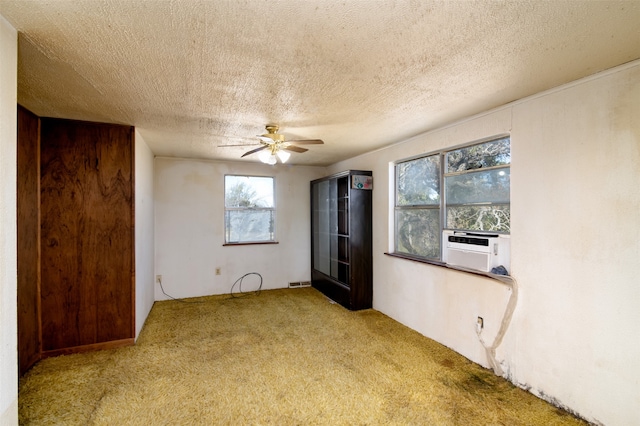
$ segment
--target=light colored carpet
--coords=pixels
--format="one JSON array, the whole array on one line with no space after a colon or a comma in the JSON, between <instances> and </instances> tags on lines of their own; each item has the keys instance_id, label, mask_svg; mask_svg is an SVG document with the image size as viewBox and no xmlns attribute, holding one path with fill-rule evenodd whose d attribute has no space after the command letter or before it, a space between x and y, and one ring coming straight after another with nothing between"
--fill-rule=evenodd
<instances>
[{"instance_id":1,"label":"light colored carpet","mask_svg":"<svg viewBox=\"0 0 640 426\"><path fill-rule=\"evenodd\" d=\"M136 346L113 350L51 358L39 363L20 380L19 413L21 425L242 425L573 425L585 423L518 388L443 346L373 310L351 312L329 301L313 288L265 291L238 298L216 296L186 300L205 303L155 302Z\"/></svg>"}]
</instances>

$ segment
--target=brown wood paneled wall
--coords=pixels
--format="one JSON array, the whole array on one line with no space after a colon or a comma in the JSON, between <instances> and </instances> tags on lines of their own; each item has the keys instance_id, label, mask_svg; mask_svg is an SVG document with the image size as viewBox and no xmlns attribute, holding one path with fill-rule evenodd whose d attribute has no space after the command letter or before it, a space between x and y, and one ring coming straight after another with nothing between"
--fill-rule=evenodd
<instances>
[{"instance_id":1,"label":"brown wood paneled wall","mask_svg":"<svg viewBox=\"0 0 640 426\"><path fill-rule=\"evenodd\" d=\"M41 268L42 348L43 356L131 344L135 334L134 311L134 162L133 127L46 118L41 118L41 181L40 203L41 213Z\"/></svg>"},{"instance_id":2,"label":"brown wood paneled wall","mask_svg":"<svg viewBox=\"0 0 640 426\"><path fill-rule=\"evenodd\" d=\"M19 358L19 370L21 375L40 359L41 349L40 306L40 253L39 249L40 229L39 225L40 189L39 151L40 147L40 121L38 117L23 107L18 107L17 140L17 265L18 344Z\"/></svg>"}]
</instances>

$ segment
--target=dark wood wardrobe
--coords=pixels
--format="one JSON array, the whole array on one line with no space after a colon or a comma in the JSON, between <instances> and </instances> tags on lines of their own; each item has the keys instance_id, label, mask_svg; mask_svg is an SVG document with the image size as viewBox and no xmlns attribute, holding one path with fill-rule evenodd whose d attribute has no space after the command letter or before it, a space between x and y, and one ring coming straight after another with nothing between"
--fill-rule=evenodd
<instances>
[{"instance_id":1,"label":"dark wood wardrobe","mask_svg":"<svg viewBox=\"0 0 640 426\"><path fill-rule=\"evenodd\" d=\"M350 310L369 309L372 305L372 193L371 186L361 184L373 178L371 171L351 170L320 179L311 182L311 244L312 286Z\"/></svg>"},{"instance_id":2,"label":"dark wood wardrobe","mask_svg":"<svg viewBox=\"0 0 640 426\"><path fill-rule=\"evenodd\" d=\"M19 106L18 117L18 321L20 372L24 372L40 358L62 354L115 347L132 344L135 335L134 252L134 134L131 126L84 122L51 118L39 118Z\"/></svg>"}]
</instances>

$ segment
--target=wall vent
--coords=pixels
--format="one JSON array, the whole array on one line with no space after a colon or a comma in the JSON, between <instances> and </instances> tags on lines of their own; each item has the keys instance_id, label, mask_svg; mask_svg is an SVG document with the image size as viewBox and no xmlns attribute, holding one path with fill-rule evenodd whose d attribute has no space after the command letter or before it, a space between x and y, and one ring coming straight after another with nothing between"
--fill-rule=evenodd
<instances>
[{"instance_id":1,"label":"wall vent","mask_svg":"<svg viewBox=\"0 0 640 426\"><path fill-rule=\"evenodd\" d=\"M299 282L290 282L289 284L289 288L309 287L311 286L311 282L309 281L303 281Z\"/></svg>"}]
</instances>

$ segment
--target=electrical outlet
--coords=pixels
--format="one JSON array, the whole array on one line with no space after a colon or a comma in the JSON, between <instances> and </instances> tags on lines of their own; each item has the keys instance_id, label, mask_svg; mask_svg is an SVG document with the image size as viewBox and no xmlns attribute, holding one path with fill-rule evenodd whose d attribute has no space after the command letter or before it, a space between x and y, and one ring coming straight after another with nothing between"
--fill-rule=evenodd
<instances>
[{"instance_id":1,"label":"electrical outlet","mask_svg":"<svg viewBox=\"0 0 640 426\"><path fill-rule=\"evenodd\" d=\"M162 275L156 275L156 283L161 283L162 279Z\"/></svg>"},{"instance_id":2,"label":"electrical outlet","mask_svg":"<svg viewBox=\"0 0 640 426\"><path fill-rule=\"evenodd\" d=\"M215 275L221 275L221 269L220 267L216 267L215 270Z\"/></svg>"},{"instance_id":3,"label":"electrical outlet","mask_svg":"<svg viewBox=\"0 0 640 426\"><path fill-rule=\"evenodd\" d=\"M482 317L478 316L477 319L476 326L476 330L478 333L482 330L484 326L484 322Z\"/></svg>"}]
</instances>

